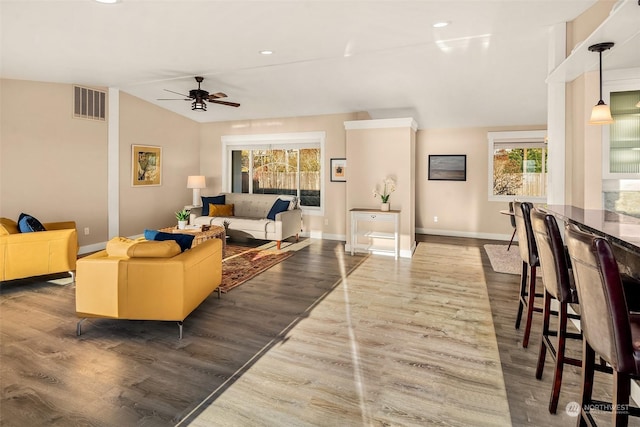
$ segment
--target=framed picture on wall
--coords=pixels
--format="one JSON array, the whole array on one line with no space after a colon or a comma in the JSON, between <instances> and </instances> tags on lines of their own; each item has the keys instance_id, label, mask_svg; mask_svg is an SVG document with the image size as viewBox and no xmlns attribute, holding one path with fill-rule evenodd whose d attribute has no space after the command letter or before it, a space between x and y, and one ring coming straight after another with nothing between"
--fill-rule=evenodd
<instances>
[{"instance_id":1,"label":"framed picture on wall","mask_svg":"<svg viewBox=\"0 0 640 427\"><path fill-rule=\"evenodd\" d=\"M428 179L431 180L459 181L466 181L466 155L428 155Z\"/></svg>"},{"instance_id":2,"label":"framed picture on wall","mask_svg":"<svg viewBox=\"0 0 640 427\"><path fill-rule=\"evenodd\" d=\"M162 157L162 147L150 146L132 145L132 186L157 186L161 185Z\"/></svg>"},{"instance_id":3,"label":"framed picture on wall","mask_svg":"<svg viewBox=\"0 0 640 427\"><path fill-rule=\"evenodd\" d=\"M330 161L330 180L333 182L346 182L346 158L331 158Z\"/></svg>"}]
</instances>

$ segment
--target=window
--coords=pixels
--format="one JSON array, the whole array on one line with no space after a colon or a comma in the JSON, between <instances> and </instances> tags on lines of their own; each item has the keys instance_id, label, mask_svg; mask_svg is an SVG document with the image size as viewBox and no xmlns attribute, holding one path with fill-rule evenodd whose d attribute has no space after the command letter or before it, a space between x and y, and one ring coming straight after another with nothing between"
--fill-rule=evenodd
<instances>
[{"instance_id":1,"label":"window","mask_svg":"<svg viewBox=\"0 0 640 427\"><path fill-rule=\"evenodd\" d=\"M323 162L324 132L231 136L223 136L223 189L230 192L258 194L282 194L298 196L302 210L322 212L323 202Z\"/></svg>"},{"instance_id":2,"label":"window","mask_svg":"<svg viewBox=\"0 0 640 427\"><path fill-rule=\"evenodd\" d=\"M514 132L488 132L489 150L489 200L496 201L519 199L536 202L546 202L547 188L547 174L548 154L546 140L546 131L516 131Z\"/></svg>"}]
</instances>

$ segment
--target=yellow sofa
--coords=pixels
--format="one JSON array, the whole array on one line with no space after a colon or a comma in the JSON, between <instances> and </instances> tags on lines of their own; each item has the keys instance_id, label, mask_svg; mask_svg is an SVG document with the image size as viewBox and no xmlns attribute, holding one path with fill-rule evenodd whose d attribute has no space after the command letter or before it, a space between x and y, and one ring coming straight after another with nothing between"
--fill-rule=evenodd
<instances>
[{"instance_id":1,"label":"yellow sofa","mask_svg":"<svg viewBox=\"0 0 640 427\"><path fill-rule=\"evenodd\" d=\"M108 241L106 249L78 260L77 265L76 290L76 314L82 318L78 323L76 334L81 335L81 323L88 317L139 320L178 321L179 335L182 339L182 321L216 289L220 298L219 286L222 278L222 241L218 239L210 239L182 253L178 244L174 241L147 241L143 239L135 240L124 238L116 238Z\"/></svg>"},{"instance_id":2,"label":"yellow sofa","mask_svg":"<svg viewBox=\"0 0 640 427\"><path fill-rule=\"evenodd\" d=\"M7 218L0 218L0 281L5 281L35 276L65 272L73 273L76 269L76 263L78 248L76 225L73 221L49 223L43 224L47 231L20 233L16 222Z\"/></svg>"}]
</instances>

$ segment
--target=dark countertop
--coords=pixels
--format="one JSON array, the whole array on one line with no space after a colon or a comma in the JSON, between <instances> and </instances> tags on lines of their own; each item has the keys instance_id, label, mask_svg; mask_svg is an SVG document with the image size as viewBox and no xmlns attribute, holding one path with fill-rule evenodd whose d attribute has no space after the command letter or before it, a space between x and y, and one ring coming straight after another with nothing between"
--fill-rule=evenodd
<instances>
[{"instance_id":1,"label":"dark countertop","mask_svg":"<svg viewBox=\"0 0 640 427\"><path fill-rule=\"evenodd\" d=\"M543 205L539 209L547 211L565 222L573 223L580 226L583 230L605 237L613 243L622 247L636 254L640 255L640 219L638 218L610 211L593 209L585 209L567 205Z\"/></svg>"}]
</instances>

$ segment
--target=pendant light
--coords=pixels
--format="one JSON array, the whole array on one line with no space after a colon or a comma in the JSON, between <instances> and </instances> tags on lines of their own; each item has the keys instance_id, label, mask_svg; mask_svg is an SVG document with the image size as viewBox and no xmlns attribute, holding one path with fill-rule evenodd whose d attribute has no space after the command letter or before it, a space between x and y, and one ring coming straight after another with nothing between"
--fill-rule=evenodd
<instances>
[{"instance_id":1,"label":"pendant light","mask_svg":"<svg viewBox=\"0 0 640 427\"><path fill-rule=\"evenodd\" d=\"M597 104L593 107L591 117L588 124L600 125L613 123L613 119L611 115L610 108L607 104L604 103L602 93L602 52L611 48L614 46L614 42L603 42L605 43L594 44L587 49L592 52L599 52L599 74L600 94L600 98Z\"/></svg>"}]
</instances>

